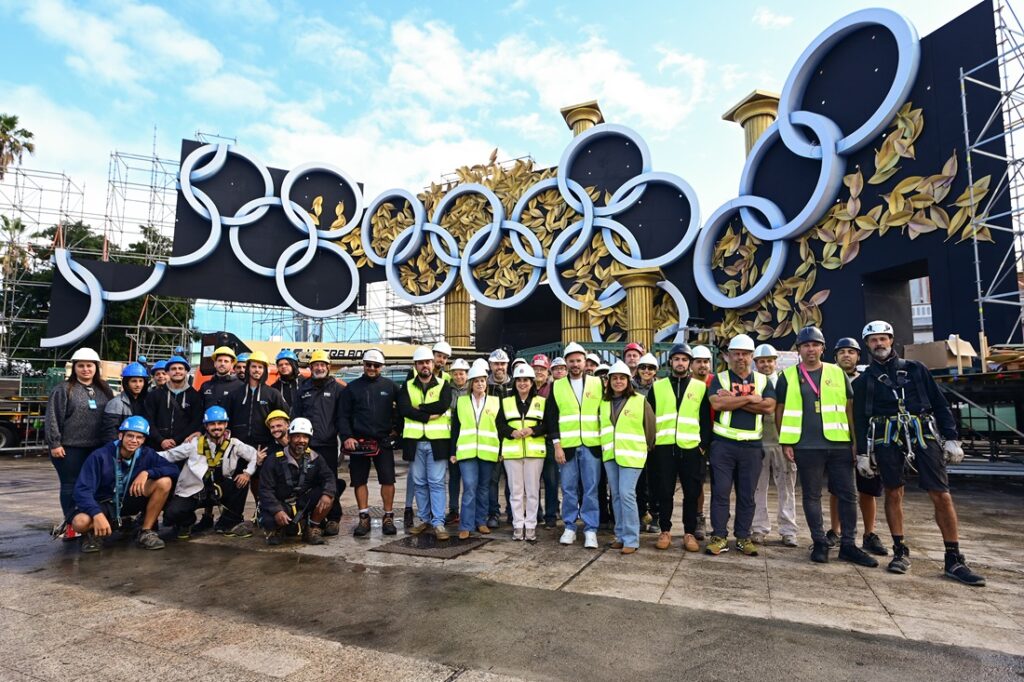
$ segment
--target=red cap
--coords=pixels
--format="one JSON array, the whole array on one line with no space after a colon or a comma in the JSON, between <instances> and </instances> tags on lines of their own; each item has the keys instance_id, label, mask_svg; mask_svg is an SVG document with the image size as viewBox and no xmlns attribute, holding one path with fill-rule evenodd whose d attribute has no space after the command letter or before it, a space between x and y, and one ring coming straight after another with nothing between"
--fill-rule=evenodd
<instances>
[{"instance_id":1,"label":"red cap","mask_svg":"<svg viewBox=\"0 0 1024 682\"><path fill-rule=\"evenodd\" d=\"M641 355L645 353L645 350L641 344L635 342L631 342L625 346L624 351L625 352L632 350L639 352Z\"/></svg>"},{"instance_id":2,"label":"red cap","mask_svg":"<svg viewBox=\"0 0 1024 682\"><path fill-rule=\"evenodd\" d=\"M542 354L537 354L532 358L531 366L540 366L546 368L550 368L550 360L546 355Z\"/></svg>"}]
</instances>

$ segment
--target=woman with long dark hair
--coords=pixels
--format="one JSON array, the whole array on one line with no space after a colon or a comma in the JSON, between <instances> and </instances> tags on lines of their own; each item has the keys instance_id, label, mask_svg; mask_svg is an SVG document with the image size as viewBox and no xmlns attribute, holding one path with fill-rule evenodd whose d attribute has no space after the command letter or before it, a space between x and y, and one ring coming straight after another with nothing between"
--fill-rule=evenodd
<instances>
[{"instance_id":1,"label":"woman with long dark hair","mask_svg":"<svg viewBox=\"0 0 1024 682\"><path fill-rule=\"evenodd\" d=\"M60 480L60 501L65 520L74 511L73 490L84 461L92 451L102 445L102 420L106 404L114 395L102 377L99 356L92 348L80 348L71 357L71 372L69 378L54 388L50 393L45 419L45 435L52 461ZM64 539L74 539L77 535L69 524Z\"/></svg>"}]
</instances>

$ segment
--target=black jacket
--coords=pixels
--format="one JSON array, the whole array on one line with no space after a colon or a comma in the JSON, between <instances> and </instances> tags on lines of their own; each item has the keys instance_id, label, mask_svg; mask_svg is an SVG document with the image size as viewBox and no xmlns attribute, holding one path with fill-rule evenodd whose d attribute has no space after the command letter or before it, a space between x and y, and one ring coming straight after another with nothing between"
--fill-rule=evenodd
<instances>
[{"instance_id":1,"label":"black jacket","mask_svg":"<svg viewBox=\"0 0 1024 682\"><path fill-rule=\"evenodd\" d=\"M231 394L244 385L233 372L223 377L215 375L201 386L202 405L203 411L215 405L222 407L229 412L230 417Z\"/></svg>"},{"instance_id":2,"label":"black jacket","mask_svg":"<svg viewBox=\"0 0 1024 682\"><path fill-rule=\"evenodd\" d=\"M430 415L443 414L451 408L451 384L443 382L438 402L422 405L418 408L413 408L407 387L410 382L406 382L400 388L397 395L397 401L399 413L403 419L409 419L425 423L429 421ZM449 457L451 439L417 439L403 438L403 459L410 462L414 460L417 443L421 440L428 440L432 447L432 452L434 460L443 460ZM437 376L432 376L424 391L424 393L438 384ZM418 381L417 378L409 381Z\"/></svg>"},{"instance_id":3,"label":"black jacket","mask_svg":"<svg viewBox=\"0 0 1024 682\"><path fill-rule=\"evenodd\" d=\"M138 398L132 398L128 391L124 390L105 405L102 424L102 435L104 444L117 439L120 425L128 416L144 416L144 402L147 393L145 389Z\"/></svg>"},{"instance_id":4,"label":"black jacket","mask_svg":"<svg viewBox=\"0 0 1024 682\"><path fill-rule=\"evenodd\" d=\"M853 412L858 452L866 452L869 416L895 416L898 412L898 402L893 390L878 379L885 374L893 385L897 384L899 371L906 371L906 381L903 386L907 411L912 414L930 412L934 415L940 433L944 439L958 439L957 425L946 400L928 369L919 361L900 359L893 352L888 360L881 362L872 359L863 373L852 382L854 391L853 402Z\"/></svg>"},{"instance_id":5,"label":"black jacket","mask_svg":"<svg viewBox=\"0 0 1024 682\"><path fill-rule=\"evenodd\" d=\"M247 384L243 384L230 395L230 404L227 408L231 433L232 436L251 446L271 444L274 440L265 424L266 416L273 410L288 411L288 407L278 390L261 383L254 392Z\"/></svg>"},{"instance_id":6,"label":"black jacket","mask_svg":"<svg viewBox=\"0 0 1024 682\"><path fill-rule=\"evenodd\" d=\"M707 453L712 433L713 426L708 392L706 390L699 409L699 416L701 441L698 447L702 453ZM681 379L670 375L669 380L676 398L676 408L680 404L690 381L703 383L699 379L688 377ZM655 393L653 385L645 397L647 401L657 415L657 407ZM670 445L656 445L655 449L661 451L661 449L682 452L674 443Z\"/></svg>"},{"instance_id":7,"label":"black jacket","mask_svg":"<svg viewBox=\"0 0 1024 682\"><path fill-rule=\"evenodd\" d=\"M325 494L333 498L336 496L336 476L324 459L314 453L306 462L307 472L302 478L302 486L298 487L300 476L299 467L290 463L284 453L283 448L279 448L267 457L260 472L259 485L259 496L261 511L265 516L271 516L284 509L284 502L294 497L302 506L310 503L315 504L317 500L309 499L310 493Z\"/></svg>"},{"instance_id":8,"label":"black jacket","mask_svg":"<svg viewBox=\"0 0 1024 682\"><path fill-rule=\"evenodd\" d=\"M150 424L151 429L147 443L156 450L162 450L161 441L169 438L179 445L190 435L201 431L203 412L202 399L198 392L190 386L180 393L174 394L169 388L169 383L149 391L144 402L144 414Z\"/></svg>"},{"instance_id":9,"label":"black jacket","mask_svg":"<svg viewBox=\"0 0 1024 682\"><path fill-rule=\"evenodd\" d=\"M311 443L314 448L316 444L328 444L335 448L340 423L339 414L340 397L345 387L329 375L324 380L306 379L299 385L297 402L291 407L291 418L303 417L311 421L313 428Z\"/></svg>"},{"instance_id":10,"label":"black jacket","mask_svg":"<svg viewBox=\"0 0 1024 682\"><path fill-rule=\"evenodd\" d=\"M370 438L385 441L390 435L398 433L400 424L396 402L398 387L393 381L385 377L380 377L370 380L364 375L352 381L342 392L340 398L338 430L342 442L349 438Z\"/></svg>"},{"instance_id":11,"label":"black jacket","mask_svg":"<svg viewBox=\"0 0 1024 682\"><path fill-rule=\"evenodd\" d=\"M278 390L283 400L289 407L295 404L297 398L301 377L296 374L293 380L285 381L280 376L272 383L268 385Z\"/></svg>"}]
</instances>

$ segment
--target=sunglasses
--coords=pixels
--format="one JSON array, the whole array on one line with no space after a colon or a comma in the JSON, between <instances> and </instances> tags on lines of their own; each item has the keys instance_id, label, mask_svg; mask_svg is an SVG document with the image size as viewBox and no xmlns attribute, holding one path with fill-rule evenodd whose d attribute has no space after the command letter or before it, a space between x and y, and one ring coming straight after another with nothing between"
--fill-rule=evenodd
<instances>
[{"instance_id":1,"label":"sunglasses","mask_svg":"<svg viewBox=\"0 0 1024 682\"><path fill-rule=\"evenodd\" d=\"M373 368L378 369L382 367L383 365L379 363L368 362L364 362L363 364L365 368Z\"/></svg>"}]
</instances>

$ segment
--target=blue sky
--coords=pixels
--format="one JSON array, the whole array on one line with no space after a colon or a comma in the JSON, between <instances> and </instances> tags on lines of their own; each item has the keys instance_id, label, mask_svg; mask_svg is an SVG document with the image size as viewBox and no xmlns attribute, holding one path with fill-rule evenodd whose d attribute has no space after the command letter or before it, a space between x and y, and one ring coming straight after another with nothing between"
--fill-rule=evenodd
<instances>
[{"instance_id":1,"label":"blue sky","mask_svg":"<svg viewBox=\"0 0 1024 682\"><path fill-rule=\"evenodd\" d=\"M36 133L38 152L25 166L66 172L86 188L88 210L102 212L109 154L114 150L148 153L156 125L158 153L176 159L180 140L198 130L234 137L270 165L286 168L307 161L330 161L365 183L369 198L395 185L415 190L457 166L485 161L495 146L501 159L530 155L543 165L555 164L570 135L558 112L560 106L597 98L608 120L633 127L648 141L656 170L676 172L696 187L704 217L735 194L744 155L740 127L721 120L721 114L754 88L779 91L793 62L815 35L843 14L878 2L711 3L598 1L583 3L519 0L507 3L324 3L257 0L184 0L172 3L47 0L0 3L7 58L0 79L0 111L20 115L23 125ZM923 36L973 4L954 0L885 2L911 19Z\"/></svg>"}]
</instances>

